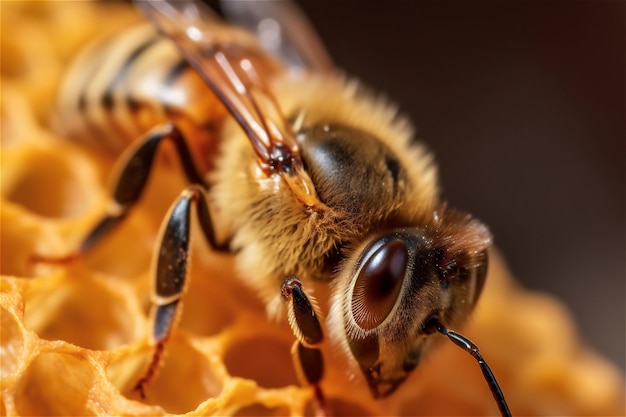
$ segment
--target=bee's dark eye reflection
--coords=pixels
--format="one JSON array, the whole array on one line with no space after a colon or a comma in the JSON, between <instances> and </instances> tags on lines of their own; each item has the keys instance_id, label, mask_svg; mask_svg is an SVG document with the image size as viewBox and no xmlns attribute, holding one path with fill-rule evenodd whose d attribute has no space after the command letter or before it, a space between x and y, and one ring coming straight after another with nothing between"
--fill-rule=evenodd
<instances>
[{"instance_id":1,"label":"bee's dark eye reflection","mask_svg":"<svg viewBox=\"0 0 626 417\"><path fill-rule=\"evenodd\" d=\"M408 253L405 244L398 240L392 240L377 248L371 255L366 255L364 263L357 278L353 292L352 301L352 309L355 322L362 328L368 330L376 327L382 323L394 307L402 286L406 271L408 260Z\"/></svg>"}]
</instances>

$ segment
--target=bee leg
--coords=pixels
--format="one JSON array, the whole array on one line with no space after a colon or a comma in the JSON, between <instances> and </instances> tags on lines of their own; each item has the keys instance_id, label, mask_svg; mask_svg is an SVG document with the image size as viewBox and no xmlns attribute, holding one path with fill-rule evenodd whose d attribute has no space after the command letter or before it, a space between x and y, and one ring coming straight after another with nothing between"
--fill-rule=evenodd
<instances>
[{"instance_id":1,"label":"bee leg","mask_svg":"<svg viewBox=\"0 0 626 417\"><path fill-rule=\"evenodd\" d=\"M168 338L175 326L179 311L180 299L184 291L186 283L190 252L191 220L195 215L206 239L212 247L217 246L210 213L204 191L201 186L193 185L183 191L170 209L162 226L155 253L155 263L156 267L152 290L152 297L154 305L153 314L153 333L152 337L155 344L155 349L148 368L144 375L137 383L134 389L144 398L144 388L152 380L162 361L162 357Z\"/></svg>"},{"instance_id":2,"label":"bee leg","mask_svg":"<svg viewBox=\"0 0 626 417\"><path fill-rule=\"evenodd\" d=\"M121 156L116 168L117 173L112 194L112 203L109 207L108 211L91 230L83 240L77 251L64 257L53 258L37 255L32 257L32 262L63 263L71 261L85 254L122 221L139 199L146 185L159 145L164 140L171 140L174 144L186 177L191 184L197 184L208 190L208 185L196 167L192 154L182 134L174 124L165 124L154 129L147 133L143 139L138 141L136 145L131 147ZM221 249L220 245L215 249Z\"/></svg>"},{"instance_id":3,"label":"bee leg","mask_svg":"<svg viewBox=\"0 0 626 417\"><path fill-rule=\"evenodd\" d=\"M281 287L281 292L288 305L289 324L297 340L295 341L291 351L296 371L300 379L305 384L313 387L318 408L317 415L328 415L326 402L320 386L324 371L324 364L322 352L318 347L324 340L322 328L318 318L315 304L311 302L302 288L302 283L297 277L291 276L284 281Z\"/></svg>"},{"instance_id":4,"label":"bee leg","mask_svg":"<svg viewBox=\"0 0 626 417\"><path fill-rule=\"evenodd\" d=\"M180 130L174 125L170 123L158 127L148 132L143 140L138 141L137 145L128 149L122 156L118 164L117 176L112 196L114 205L109 211L92 230L83 241L79 249L79 253L84 253L91 249L96 243L125 218L130 209L134 206L141 196L149 177L159 145L165 140L169 140L173 142L181 162L182 167L187 178L191 184L197 184L208 190L208 186L196 167L190 150Z\"/></svg>"},{"instance_id":5,"label":"bee leg","mask_svg":"<svg viewBox=\"0 0 626 417\"><path fill-rule=\"evenodd\" d=\"M139 393L142 398L146 398L145 392L145 388L154 378L159 367L162 362L162 357L168 337L175 324L175 320L177 317L177 308L180 300L175 301L164 305L155 306L154 313L154 320L153 339L155 344L153 354L148 368L132 390Z\"/></svg>"},{"instance_id":6,"label":"bee leg","mask_svg":"<svg viewBox=\"0 0 626 417\"><path fill-rule=\"evenodd\" d=\"M324 366L323 356L321 350L317 348L310 348L305 346L299 341L295 341L291 351L295 368L301 380L308 385L313 387L317 409L316 416L327 416L331 414L328 411L326 400L320 385L321 380L323 376Z\"/></svg>"}]
</instances>

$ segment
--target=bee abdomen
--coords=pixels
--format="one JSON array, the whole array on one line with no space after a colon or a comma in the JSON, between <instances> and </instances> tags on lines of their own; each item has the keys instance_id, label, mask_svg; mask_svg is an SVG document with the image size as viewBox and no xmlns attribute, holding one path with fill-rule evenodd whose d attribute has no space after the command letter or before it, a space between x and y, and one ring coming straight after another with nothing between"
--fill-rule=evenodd
<instances>
[{"instance_id":1,"label":"bee abdomen","mask_svg":"<svg viewBox=\"0 0 626 417\"><path fill-rule=\"evenodd\" d=\"M59 102L58 123L61 133L71 138L116 152L120 151L148 130L165 121L183 117L191 119L201 127L208 121L196 119L211 116L203 111L206 107L202 102L211 94L170 41L159 36L150 25L140 25L112 38L91 46L78 57L66 75L60 91Z\"/></svg>"}]
</instances>

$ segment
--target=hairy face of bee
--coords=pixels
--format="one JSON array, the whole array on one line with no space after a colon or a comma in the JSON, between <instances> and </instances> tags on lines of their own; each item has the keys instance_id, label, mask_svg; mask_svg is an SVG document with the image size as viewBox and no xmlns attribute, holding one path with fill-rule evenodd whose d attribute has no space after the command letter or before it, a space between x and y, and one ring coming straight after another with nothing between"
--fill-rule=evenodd
<instances>
[{"instance_id":1,"label":"hairy face of bee","mask_svg":"<svg viewBox=\"0 0 626 417\"><path fill-rule=\"evenodd\" d=\"M487 269L487 255L485 243L489 239L485 228L475 220L453 213L439 223L418 228L401 228L373 237L360 252L340 296L343 310L340 323L347 347L363 373L374 396L384 397L392 393L417 366L420 358L431 338L433 320L449 325L456 325L471 312L482 289Z\"/></svg>"}]
</instances>

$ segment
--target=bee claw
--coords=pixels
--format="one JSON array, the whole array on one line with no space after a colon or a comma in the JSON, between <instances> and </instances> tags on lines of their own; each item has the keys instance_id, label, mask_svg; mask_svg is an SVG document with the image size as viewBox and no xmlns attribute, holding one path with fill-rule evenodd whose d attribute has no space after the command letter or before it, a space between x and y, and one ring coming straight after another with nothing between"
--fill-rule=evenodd
<instances>
[{"instance_id":1,"label":"bee claw","mask_svg":"<svg viewBox=\"0 0 626 417\"><path fill-rule=\"evenodd\" d=\"M152 357L150 362L148 368L143 375L134 386L133 391L134 393L138 393L142 399L146 399L145 388L153 380L160 365L161 365L162 357L165 345L165 337L156 343Z\"/></svg>"},{"instance_id":2,"label":"bee claw","mask_svg":"<svg viewBox=\"0 0 626 417\"><path fill-rule=\"evenodd\" d=\"M317 406L315 411L315 415L319 417L326 417L331 415L329 408L322 390L320 386L317 383L314 387L314 391L316 403Z\"/></svg>"},{"instance_id":3,"label":"bee claw","mask_svg":"<svg viewBox=\"0 0 626 417\"><path fill-rule=\"evenodd\" d=\"M145 391L144 387L147 382L146 378L142 378L135 386L133 389L133 392L139 394L140 398L145 400L146 398Z\"/></svg>"}]
</instances>

